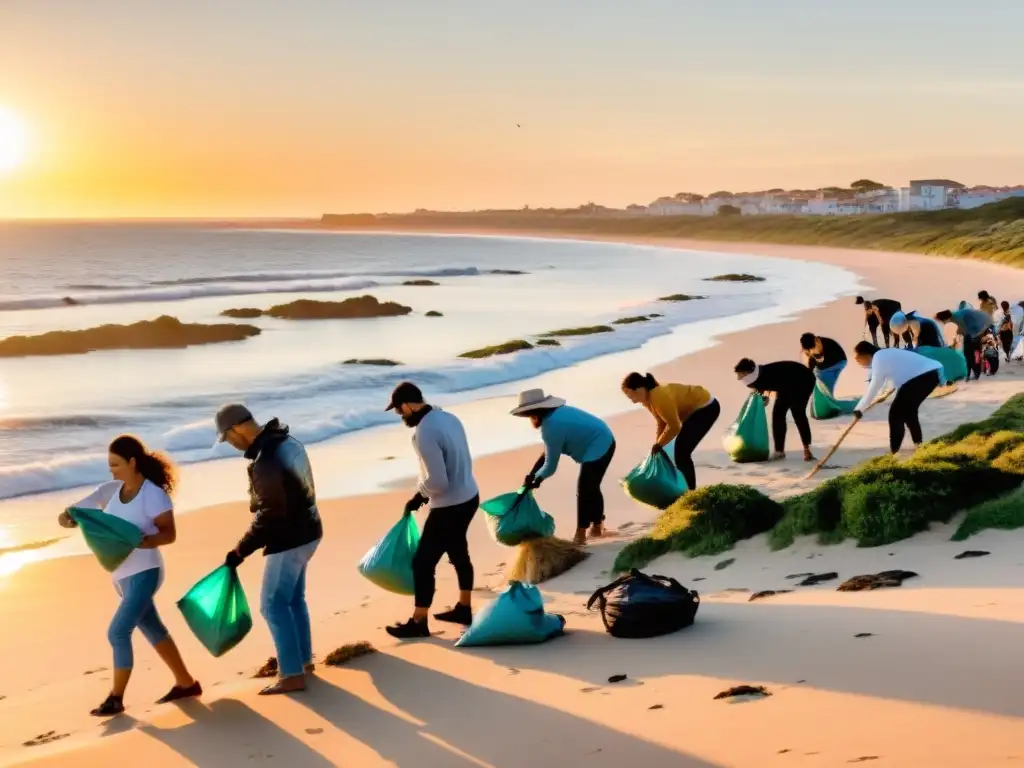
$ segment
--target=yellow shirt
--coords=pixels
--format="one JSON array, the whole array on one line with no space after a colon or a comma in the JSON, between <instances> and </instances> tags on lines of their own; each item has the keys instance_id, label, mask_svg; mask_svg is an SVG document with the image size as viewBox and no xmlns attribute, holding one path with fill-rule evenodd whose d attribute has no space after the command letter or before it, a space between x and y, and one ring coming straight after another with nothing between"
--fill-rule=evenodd
<instances>
[{"instance_id":1,"label":"yellow shirt","mask_svg":"<svg viewBox=\"0 0 1024 768\"><path fill-rule=\"evenodd\" d=\"M658 427L657 443L663 447L678 435L684 422L697 410L707 405L712 399L711 392L700 386L671 383L659 385L650 391L647 408L655 417Z\"/></svg>"},{"instance_id":2,"label":"yellow shirt","mask_svg":"<svg viewBox=\"0 0 1024 768\"><path fill-rule=\"evenodd\" d=\"M988 314L993 320L997 311L999 311L999 305L994 299L990 298L989 299L981 301L980 305L980 309Z\"/></svg>"}]
</instances>

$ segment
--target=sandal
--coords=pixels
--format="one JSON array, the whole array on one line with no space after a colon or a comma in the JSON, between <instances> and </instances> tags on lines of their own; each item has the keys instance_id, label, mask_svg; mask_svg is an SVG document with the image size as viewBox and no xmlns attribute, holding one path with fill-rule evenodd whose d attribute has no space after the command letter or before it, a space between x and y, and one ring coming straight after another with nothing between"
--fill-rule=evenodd
<instances>
[{"instance_id":1,"label":"sandal","mask_svg":"<svg viewBox=\"0 0 1024 768\"><path fill-rule=\"evenodd\" d=\"M156 704L164 704L185 699L199 697L203 693L201 685L198 681L193 681L192 685L185 687L173 686L171 690L156 702Z\"/></svg>"},{"instance_id":2,"label":"sandal","mask_svg":"<svg viewBox=\"0 0 1024 768\"><path fill-rule=\"evenodd\" d=\"M90 714L95 717L110 717L122 714L125 710L122 697L117 696L110 694L99 707L91 710Z\"/></svg>"}]
</instances>

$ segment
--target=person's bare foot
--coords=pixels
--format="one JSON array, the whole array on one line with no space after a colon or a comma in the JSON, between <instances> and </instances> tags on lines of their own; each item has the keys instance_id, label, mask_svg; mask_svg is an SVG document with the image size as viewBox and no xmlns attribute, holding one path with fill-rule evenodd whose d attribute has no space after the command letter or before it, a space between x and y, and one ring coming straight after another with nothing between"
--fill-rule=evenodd
<instances>
[{"instance_id":1,"label":"person's bare foot","mask_svg":"<svg viewBox=\"0 0 1024 768\"><path fill-rule=\"evenodd\" d=\"M816 461L816 459L809 449L804 449L804 461L807 462Z\"/></svg>"},{"instance_id":2,"label":"person's bare foot","mask_svg":"<svg viewBox=\"0 0 1024 768\"><path fill-rule=\"evenodd\" d=\"M298 675L289 677L282 678L275 684L268 686L261 690L259 695L277 695L303 691L306 689L305 675Z\"/></svg>"},{"instance_id":3,"label":"person's bare foot","mask_svg":"<svg viewBox=\"0 0 1024 768\"><path fill-rule=\"evenodd\" d=\"M314 675L316 667L314 662L308 662L304 667L304 674L309 675Z\"/></svg>"}]
</instances>

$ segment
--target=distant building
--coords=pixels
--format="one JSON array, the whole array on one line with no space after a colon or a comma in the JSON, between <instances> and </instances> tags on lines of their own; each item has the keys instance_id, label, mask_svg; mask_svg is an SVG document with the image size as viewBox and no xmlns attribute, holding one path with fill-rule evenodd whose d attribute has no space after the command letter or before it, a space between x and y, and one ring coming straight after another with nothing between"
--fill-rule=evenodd
<instances>
[{"instance_id":1,"label":"distant building","mask_svg":"<svg viewBox=\"0 0 1024 768\"><path fill-rule=\"evenodd\" d=\"M648 215L661 216L700 215L704 213L701 202L687 202L670 197L661 197L651 203L647 207Z\"/></svg>"},{"instance_id":2,"label":"distant building","mask_svg":"<svg viewBox=\"0 0 1024 768\"><path fill-rule=\"evenodd\" d=\"M963 209L971 209L1010 198L1015 197L1024 197L1024 187L1002 187L998 188L988 187L976 187L961 191L959 198L959 207Z\"/></svg>"},{"instance_id":3,"label":"distant building","mask_svg":"<svg viewBox=\"0 0 1024 768\"><path fill-rule=\"evenodd\" d=\"M931 179L927 180L911 180L909 196L909 210L934 210L958 207L961 191L967 188L958 182L946 179Z\"/></svg>"}]
</instances>

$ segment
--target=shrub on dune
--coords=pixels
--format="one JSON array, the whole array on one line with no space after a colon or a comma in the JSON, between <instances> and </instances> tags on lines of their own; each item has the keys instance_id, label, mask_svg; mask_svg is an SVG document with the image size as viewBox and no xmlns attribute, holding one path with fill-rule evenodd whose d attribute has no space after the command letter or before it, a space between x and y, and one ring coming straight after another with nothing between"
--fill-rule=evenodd
<instances>
[{"instance_id":1,"label":"shrub on dune","mask_svg":"<svg viewBox=\"0 0 1024 768\"><path fill-rule=\"evenodd\" d=\"M713 485L687 493L661 514L650 534L627 545L616 558L614 568L618 571L642 567L656 557L671 551L676 551L692 556L716 554L730 549L736 542L768 531L778 522L784 512L781 505L753 488L747 486Z\"/></svg>"}]
</instances>

